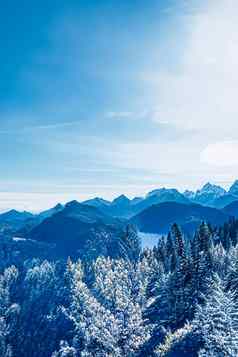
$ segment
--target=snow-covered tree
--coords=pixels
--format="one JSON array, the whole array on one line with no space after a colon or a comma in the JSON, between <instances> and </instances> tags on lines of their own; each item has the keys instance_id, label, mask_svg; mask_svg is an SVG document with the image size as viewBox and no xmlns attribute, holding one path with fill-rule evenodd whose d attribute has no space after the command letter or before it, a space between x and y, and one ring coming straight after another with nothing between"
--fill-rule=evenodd
<instances>
[{"instance_id":1,"label":"snow-covered tree","mask_svg":"<svg viewBox=\"0 0 238 357\"><path fill-rule=\"evenodd\" d=\"M70 316L75 325L75 332L74 345L82 354L86 356L92 353L99 356L101 352L106 356L133 356L140 348L149 337L149 327L145 325L142 316L142 310L138 300L133 280L131 274L135 276L135 272L131 271L127 261L112 261L111 259L99 258L96 262L94 267L95 273L95 282L93 290L91 292L83 280L82 266L80 262L73 267L74 280L72 290L73 300L70 312Z\"/></svg>"},{"instance_id":2,"label":"snow-covered tree","mask_svg":"<svg viewBox=\"0 0 238 357\"><path fill-rule=\"evenodd\" d=\"M208 356L228 356L233 357L238 355L238 308L236 300L234 298L234 294L229 291L225 291L224 285L217 274L212 282L212 289L208 296L205 297L205 305L198 307L195 319L196 332L198 337L201 341L203 348L201 354L207 353Z\"/></svg>"},{"instance_id":3,"label":"snow-covered tree","mask_svg":"<svg viewBox=\"0 0 238 357\"><path fill-rule=\"evenodd\" d=\"M0 357L12 357L12 347L8 344L10 332L16 328L15 324L15 320L19 312L19 306L11 301L11 291L12 287L15 283L18 277L18 270L14 266L10 266L12 267L7 268L1 276L0 274Z\"/></svg>"}]
</instances>

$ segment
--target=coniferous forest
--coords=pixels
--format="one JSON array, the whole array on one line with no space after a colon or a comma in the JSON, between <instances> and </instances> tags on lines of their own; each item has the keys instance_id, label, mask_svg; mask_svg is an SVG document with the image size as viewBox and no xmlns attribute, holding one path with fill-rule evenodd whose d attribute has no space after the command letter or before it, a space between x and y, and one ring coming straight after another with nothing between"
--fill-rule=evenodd
<instances>
[{"instance_id":1,"label":"coniferous forest","mask_svg":"<svg viewBox=\"0 0 238 357\"><path fill-rule=\"evenodd\" d=\"M238 357L238 0L0 0L0 293L0 357Z\"/></svg>"},{"instance_id":2,"label":"coniferous forest","mask_svg":"<svg viewBox=\"0 0 238 357\"><path fill-rule=\"evenodd\" d=\"M177 224L173 224L168 235L162 237L153 249L141 249L140 240L133 226L127 226L123 233L121 255L113 258L106 254L99 256L94 259L67 259L49 260L38 258L20 260L9 241L1 241L0 314L0 357L45 357L116 356L163 356L167 357L198 356L238 356L238 220L231 219L221 227L214 227L204 222L199 226L194 234L185 235Z\"/></svg>"}]
</instances>

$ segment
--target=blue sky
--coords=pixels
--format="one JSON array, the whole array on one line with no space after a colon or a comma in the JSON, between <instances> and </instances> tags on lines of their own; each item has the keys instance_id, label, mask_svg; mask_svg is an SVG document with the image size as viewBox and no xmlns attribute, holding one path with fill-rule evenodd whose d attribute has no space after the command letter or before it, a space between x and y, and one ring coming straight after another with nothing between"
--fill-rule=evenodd
<instances>
[{"instance_id":1,"label":"blue sky","mask_svg":"<svg viewBox=\"0 0 238 357\"><path fill-rule=\"evenodd\" d=\"M144 194L148 190L162 186L185 188L195 188L208 180L228 186L236 176L238 147L236 131L237 127L237 75L238 44L236 39L238 7L235 1L136 0L119 2L111 0L93 1L60 0L42 1L36 4L26 0L19 3L3 4L0 16L0 34L1 38L0 59L1 88L0 103L0 171L0 209L17 208L38 210L60 201L100 196L110 199L123 192L131 196Z\"/></svg>"}]
</instances>

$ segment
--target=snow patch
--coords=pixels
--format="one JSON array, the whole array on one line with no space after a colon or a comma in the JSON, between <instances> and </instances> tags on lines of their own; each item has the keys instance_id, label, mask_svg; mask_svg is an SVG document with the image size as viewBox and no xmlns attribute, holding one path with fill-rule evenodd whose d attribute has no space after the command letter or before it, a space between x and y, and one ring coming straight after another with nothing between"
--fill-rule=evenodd
<instances>
[{"instance_id":1,"label":"snow patch","mask_svg":"<svg viewBox=\"0 0 238 357\"><path fill-rule=\"evenodd\" d=\"M11 238L14 240L12 241L26 241L26 238L16 237Z\"/></svg>"}]
</instances>

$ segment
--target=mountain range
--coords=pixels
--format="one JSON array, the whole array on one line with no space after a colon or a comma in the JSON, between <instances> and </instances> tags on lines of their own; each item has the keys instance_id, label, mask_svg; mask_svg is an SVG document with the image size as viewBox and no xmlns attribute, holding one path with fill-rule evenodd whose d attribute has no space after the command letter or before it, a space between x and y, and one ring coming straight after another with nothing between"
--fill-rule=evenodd
<instances>
[{"instance_id":1,"label":"mountain range","mask_svg":"<svg viewBox=\"0 0 238 357\"><path fill-rule=\"evenodd\" d=\"M38 214L33 214L29 212L19 212L13 209L0 215L0 235L13 237L16 242L25 239L29 242L39 242L49 245L59 253L71 255L78 251L99 250L107 246L109 250L113 250L111 246L120 243L111 240L112 235L120 236L127 223L135 225L141 232L150 233L166 233L175 221L187 232L192 232L203 220L215 225L220 225L226 221L232 216L238 217L238 179L228 191L219 186L208 183L195 192L190 191L180 192L176 189L170 189L162 188L151 191L143 197L137 197L130 199L123 194L112 201L97 197L83 202L72 201L64 205L58 204L54 207ZM100 235L106 237L102 243L98 238ZM110 243L106 244L108 238Z\"/></svg>"},{"instance_id":2,"label":"mountain range","mask_svg":"<svg viewBox=\"0 0 238 357\"><path fill-rule=\"evenodd\" d=\"M89 205L99 208L103 212L113 216L127 219L139 213L145 209L155 204L166 202L176 202L180 203L189 204L190 203L189 199L182 194L176 189L170 189L162 188L150 192L144 197L136 197L131 200L124 195L119 196L111 202L98 198L88 200L82 203Z\"/></svg>"},{"instance_id":3,"label":"mountain range","mask_svg":"<svg viewBox=\"0 0 238 357\"><path fill-rule=\"evenodd\" d=\"M144 197L136 197L130 200L129 198L124 195L119 196L111 202L97 197L83 202L83 204L87 204L101 209L104 213L123 218L129 218L139 213L152 205L167 202L174 202L186 204L190 204L192 203L219 209L221 209L233 202L238 200L238 180L236 180L228 191L220 186L209 183L205 184L202 188L194 192L187 190L181 193L176 189L170 189L164 188L156 189L150 192Z\"/></svg>"},{"instance_id":4,"label":"mountain range","mask_svg":"<svg viewBox=\"0 0 238 357\"><path fill-rule=\"evenodd\" d=\"M14 209L11 210L4 213L0 214L0 232L12 231L13 228L18 230L26 224L26 221L31 219L35 216L32 213L24 211L20 212Z\"/></svg>"},{"instance_id":5,"label":"mountain range","mask_svg":"<svg viewBox=\"0 0 238 357\"><path fill-rule=\"evenodd\" d=\"M238 180L236 180L227 192L224 188L223 188L219 186L210 184L210 183L205 184L201 189L196 191L197 192L189 191L185 191L184 194L191 202L200 204L206 206L217 208L222 208L234 201L238 200Z\"/></svg>"},{"instance_id":6,"label":"mountain range","mask_svg":"<svg viewBox=\"0 0 238 357\"><path fill-rule=\"evenodd\" d=\"M120 227L120 222L115 218L105 214L95 207L80 203L76 201L71 201L65 205L62 209L46 218L40 223L27 232L25 238L50 244L53 244L57 246L57 250L64 254L72 256L77 251L86 251L85 247L91 239L94 232L107 232L108 234L114 230L114 227Z\"/></svg>"}]
</instances>

